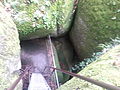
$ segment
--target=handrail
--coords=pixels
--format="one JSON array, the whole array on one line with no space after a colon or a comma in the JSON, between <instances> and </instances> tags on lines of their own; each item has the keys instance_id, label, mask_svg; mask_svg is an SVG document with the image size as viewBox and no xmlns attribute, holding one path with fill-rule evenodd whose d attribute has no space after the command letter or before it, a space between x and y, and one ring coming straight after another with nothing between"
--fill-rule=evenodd
<instances>
[{"instance_id":1,"label":"handrail","mask_svg":"<svg viewBox=\"0 0 120 90\"><path fill-rule=\"evenodd\" d=\"M76 77L83 80L87 81L91 83L99 86L106 89L111 90L120 90L120 87L115 86L105 83L104 82L95 80L84 76L73 73L68 71L56 68L52 67L47 67L49 68L53 68L51 69L56 70L63 73L67 74L71 76ZM24 72L23 75L22 73L20 77L19 75L19 78L6 90L14 90L14 89L22 78L26 75L26 73L33 67L27 67Z\"/></svg>"},{"instance_id":2,"label":"handrail","mask_svg":"<svg viewBox=\"0 0 120 90\"><path fill-rule=\"evenodd\" d=\"M95 80L87 77L76 74L68 71L56 68L52 67L48 67L53 69L61 72L67 74L71 76L76 77L89 82L91 83L99 86L105 88L109 90L120 90L120 87L115 86L105 83L104 82Z\"/></svg>"},{"instance_id":3,"label":"handrail","mask_svg":"<svg viewBox=\"0 0 120 90\"><path fill-rule=\"evenodd\" d=\"M52 55L51 58L52 56L53 65L56 69L56 66L54 54L52 43L50 35L48 36L50 47L52 54ZM58 75L56 71L55 70L55 75L57 86L57 87L61 86L59 84Z\"/></svg>"},{"instance_id":4,"label":"handrail","mask_svg":"<svg viewBox=\"0 0 120 90\"><path fill-rule=\"evenodd\" d=\"M33 66L28 66L30 67L26 67L26 68L22 74L18 77L19 78L14 81L14 83L6 90L14 90L17 85L20 81L26 74L32 67Z\"/></svg>"}]
</instances>

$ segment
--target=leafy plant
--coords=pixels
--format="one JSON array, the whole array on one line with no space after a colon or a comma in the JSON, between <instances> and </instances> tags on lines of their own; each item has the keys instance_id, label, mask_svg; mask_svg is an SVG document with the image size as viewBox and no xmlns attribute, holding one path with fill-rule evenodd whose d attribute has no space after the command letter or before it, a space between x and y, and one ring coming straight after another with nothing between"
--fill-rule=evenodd
<instances>
[{"instance_id":1,"label":"leafy plant","mask_svg":"<svg viewBox=\"0 0 120 90\"><path fill-rule=\"evenodd\" d=\"M98 47L102 48L102 51L100 52L93 53L92 57L90 58L86 58L81 62L77 62L79 63L75 65L71 68L73 72L78 72L83 69L88 65L94 61L98 59L96 58L100 58L98 57L105 53L109 50L117 45L119 45L120 43L120 38L118 37L114 38L116 39L111 39L111 42L102 44L98 44L100 45Z\"/></svg>"}]
</instances>

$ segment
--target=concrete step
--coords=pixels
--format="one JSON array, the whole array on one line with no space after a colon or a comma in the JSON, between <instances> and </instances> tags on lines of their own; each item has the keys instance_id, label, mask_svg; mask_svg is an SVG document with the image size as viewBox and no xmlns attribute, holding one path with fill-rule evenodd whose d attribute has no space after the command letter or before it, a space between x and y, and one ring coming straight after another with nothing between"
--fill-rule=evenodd
<instances>
[{"instance_id":1,"label":"concrete step","mask_svg":"<svg viewBox=\"0 0 120 90\"><path fill-rule=\"evenodd\" d=\"M28 89L29 90L51 90L51 89L47 83L45 79L42 75L43 74L37 73L32 73L31 79L30 82Z\"/></svg>"}]
</instances>

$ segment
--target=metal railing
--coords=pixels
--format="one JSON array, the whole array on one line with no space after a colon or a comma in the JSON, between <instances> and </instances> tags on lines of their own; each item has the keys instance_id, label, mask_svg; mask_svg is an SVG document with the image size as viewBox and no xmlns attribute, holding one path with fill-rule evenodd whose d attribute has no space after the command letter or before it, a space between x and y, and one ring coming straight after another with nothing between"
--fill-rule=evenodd
<instances>
[{"instance_id":1,"label":"metal railing","mask_svg":"<svg viewBox=\"0 0 120 90\"><path fill-rule=\"evenodd\" d=\"M57 82L57 83L59 87L59 84L56 70L63 73L67 74L71 76L76 77L80 79L84 80L96 85L109 90L120 90L120 87L115 86L105 83L104 82L95 80L84 76L73 73L68 71L56 68L55 63L53 52L52 44L50 36L49 35L50 47L51 45L52 55L53 59L54 67L45 67L48 68L54 69L52 70L55 71L55 75L57 79L56 78ZM26 68L24 71L19 77L7 90L14 90L14 89L20 81L26 74L27 72L28 74L28 71L33 67L31 66L27 67Z\"/></svg>"},{"instance_id":2,"label":"metal railing","mask_svg":"<svg viewBox=\"0 0 120 90\"><path fill-rule=\"evenodd\" d=\"M28 72L32 67L33 66L28 66L30 67L26 67L26 68L22 74L17 78L19 79L16 79L12 85L8 88L6 89L9 90L14 90L17 85L23 77L25 77Z\"/></svg>"},{"instance_id":3,"label":"metal railing","mask_svg":"<svg viewBox=\"0 0 120 90\"><path fill-rule=\"evenodd\" d=\"M87 77L76 74L68 71L56 68L52 67L48 67L51 68L60 72L67 74L71 76L76 77L89 82L96 85L101 87L104 88L108 89L109 90L120 90L120 87L115 86L105 83L104 82L95 80Z\"/></svg>"},{"instance_id":4,"label":"metal railing","mask_svg":"<svg viewBox=\"0 0 120 90\"><path fill-rule=\"evenodd\" d=\"M71 76L76 77L80 79L84 80L96 85L109 90L120 90L120 87L115 86L105 83L104 82L95 80L84 76L73 73L68 71L56 68L52 67L46 67L48 68L52 68L50 69L56 70L63 73L67 74ZM7 90L14 90L17 85L20 81L32 67L27 67L22 75L20 76L19 77Z\"/></svg>"}]
</instances>

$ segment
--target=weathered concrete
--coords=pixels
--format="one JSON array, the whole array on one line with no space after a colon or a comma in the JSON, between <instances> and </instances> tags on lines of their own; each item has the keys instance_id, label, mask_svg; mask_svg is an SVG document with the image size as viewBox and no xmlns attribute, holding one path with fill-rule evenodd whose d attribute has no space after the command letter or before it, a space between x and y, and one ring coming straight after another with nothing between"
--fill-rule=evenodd
<instances>
[{"instance_id":1,"label":"weathered concrete","mask_svg":"<svg viewBox=\"0 0 120 90\"><path fill-rule=\"evenodd\" d=\"M21 58L23 67L24 69L26 65L33 65L35 67L33 71L35 73L43 73L41 74L48 73L49 75L50 71L49 69L45 71L44 70L46 66L51 66L53 65L52 56L51 58L52 53L51 50L50 46L51 48L50 44L49 44L47 39L33 39L35 40L31 40L23 41L21 43ZM56 67L59 68L64 68L64 67L61 66L63 65L60 65L60 59L59 61L56 49L53 44L52 44L54 56ZM66 82L64 81L68 80L69 76L67 75L68 76L61 74L63 73L58 72L58 78L61 83ZM64 63L64 59L62 62L61 60L61 63ZM66 61L65 68L66 66L67 62ZM68 71L68 67L67 65L67 69ZM25 79L24 81L26 81Z\"/></svg>"},{"instance_id":2,"label":"weathered concrete","mask_svg":"<svg viewBox=\"0 0 120 90\"><path fill-rule=\"evenodd\" d=\"M21 43L21 49L22 47L21 52L21 56L22 68L25 68L27 64L28 65L31 65L35 67L32 71L32 72L37 73L43 73L44 70L47 65L48 67L50 63L48 57L47 48L45 39L35 39L37 40L33 40L23 41ZM23 88L27 88L28 86L29 80L24 80L23 84L24 84ZM48 73L47 71L46 73Z\"/></svg>"},{"instance_id":3,"label":"weathered concrete","mask_svg":"<svg viewBox=\"0 0 120 90\"><path fill-rule=\"evenodd\" d=\"M49 65L49 63L48 59L49 61L48 57L47 48L46 44L45 39L35 39L37 40L33 40L25 41L21 42L21 49L22 47L21 51L22 49L21 54L22 65L33 65L33 66L37 68L33 71L36 72L43 72L45 68L45 67Z\"/></svg>"},{"instance_id":4,"label":"weathered concrete","mask_svg":"<svg viewBox=\"0 0 120 90\"><path fill-rule=\"evenodd\" d=\"M32 73L31 79L30 82L28 89L29 90L51 90L51 89L47 83L45 79L42 75L43 74L37 73Z\"/></svg>"}]
</instances>

